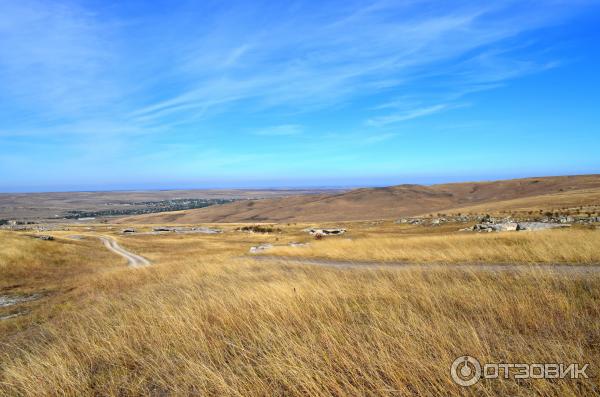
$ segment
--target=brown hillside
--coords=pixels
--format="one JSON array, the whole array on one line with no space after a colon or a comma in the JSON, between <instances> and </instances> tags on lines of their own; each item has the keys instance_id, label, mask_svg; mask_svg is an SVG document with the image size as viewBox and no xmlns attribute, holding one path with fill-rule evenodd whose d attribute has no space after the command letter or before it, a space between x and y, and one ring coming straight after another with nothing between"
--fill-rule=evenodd
<instances>
[{"instance_id":1,"label":"brown hillside","mask_svg":"<svg viewBox=\"0 0 600 397\"><path fill-rule=\"evenodd\" d=\"M544 198L539 196L551 195L547 198L551 201L558 195L564 202L566 194L575 205L597 204L597 194L587 195L580 191L600 188L600 175L582 175L578 176L544 177L484 182L452 183L428 186L416 185L403 185L380 188L362 188L343 193L285 197L269 199L240 201L229 204L191 210L135 216L120 219L120 223L144 223L148 224L167 223L264 222L343 221L392 218L467 207L500 201L504 202L536 196L536 204L544 204Z\"/></svg>"}]
</instances>

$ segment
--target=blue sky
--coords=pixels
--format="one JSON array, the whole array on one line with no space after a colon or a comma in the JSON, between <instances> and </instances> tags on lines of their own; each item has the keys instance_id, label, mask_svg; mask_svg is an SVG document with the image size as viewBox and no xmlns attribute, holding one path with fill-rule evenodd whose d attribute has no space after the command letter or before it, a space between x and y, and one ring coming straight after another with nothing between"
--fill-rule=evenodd
<instances>
[{"instance_id":1,"label":"blue sky","mask_svg":"<svg viewBox=\"0 0 600 397\"><path fill-rule=\"evenodd\" d=\"M289 1L126 1L0 1L0 191L38 191L106 189L378 185L496 179L519 176L600 173L600 2L596 1Z\"/></svg>"}]
</instances>

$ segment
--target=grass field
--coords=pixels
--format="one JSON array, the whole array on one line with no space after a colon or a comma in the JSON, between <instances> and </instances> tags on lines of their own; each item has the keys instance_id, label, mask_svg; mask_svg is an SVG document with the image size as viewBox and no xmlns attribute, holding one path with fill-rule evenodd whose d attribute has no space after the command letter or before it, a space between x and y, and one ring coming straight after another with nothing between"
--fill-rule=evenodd
<instances>
[{"instance_id":1,"label":"grass field","mask_svg":"<svg viewBox=\"0 0 600 397\"><path fill-rule=\"evenodd\" d=\"M196 395L340 395L540 395L569 396L598 394L598 378L583 380L485 380L467 389L454 384L449 375L450 364L457 357L468 353L484 362L565 362L590 363L589 375L596 375L600 364L600 274L566 277L537 271L513 273L474 273L455 269L410 271L343 269L256 262L246 255L249 246L264 242L280 244L309 238L300 230L307 225L281 225L282 233L266 235L235 232L232 224L222 235L149 235L119 236L107 227L57 233L55 242L38 241L17 233L0 233L1 294L38 292L48 279L47 296L29 304L29 314L0 322L7 332L0 340L0 395L14 396L83 395L135 396ZM354 225L346 237L311 241L308 247L292 249L296 255L321 255L328 250L343 258L381 252L382 259L405 257L414 261L476 259L477 248L493 251L498 261L543 261L545 249L551 256L571 246L559 261L589 263L599 245L597 230L572 230L547 233L459 234L452 227L432 228L368 223ZM154 261L148 268L127 269L125 261L104 250L96 238L73 241L64 237L71 234L113 234L121 245ZM288 248L275 248L272 253L283 254ZM381 245L373 247L378 233Z\"/></svg>"},{"instance_id":2,"label":"grass field","mask_svg":"<svg viewBox=\"0 0 600 397\"><path fill-rule=\"evenodd\" d=\"M551 230L540 232L515 232L484 234L469 233L449 234L380 236L372 235L356 239L339 237L310 242L309 246L300 248L280 246L268 251L267 254L287 256L367 261L393 261L423 263L549 263L600 264L600 230Z\"/></svg>"},{"instance_id":3,"label":"grass field","mask_svg":"<svg viewBox=\"0 0 600 397\"><path fill-rule=\"evenodd\" d=\"M449 213L478 214L490 213L491 214L502 214L511 213L520 216L529 216L542 213L548 211L561 214L569 215L590 213L597 214L600 212L600 188L594 188L590 189L583 189L572 191L549 194L491 202L477 205L457 207L448 211Z\"/></svg>"}]
</instances>

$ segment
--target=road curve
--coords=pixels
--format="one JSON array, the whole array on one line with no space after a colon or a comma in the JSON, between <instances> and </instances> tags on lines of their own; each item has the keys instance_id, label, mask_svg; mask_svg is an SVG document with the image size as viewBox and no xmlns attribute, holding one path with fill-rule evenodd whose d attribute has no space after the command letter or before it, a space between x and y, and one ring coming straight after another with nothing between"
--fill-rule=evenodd
<instances>
[{"instance_id":1,"label":"road curve","mask_svg":"<svg viewBox=\"0 0 600 397\"><path fill-rule=\"evenodd\" d=\"M259 261L279 262L287 264L302 265L312 265L336 268L358 268L408 270L426 269L463 270L476 272L480 271L495 272L537 271L573 275L582 275L594 273L596 274L600 273L600 264L579 265L577 264L497 264L493 263L461 264L427 263L387 262L373 262L307 258L270 255L257 255L250 258Z\"/></svg>"},{"instance_id":2,"label":"road curve","mask_svg":"<svg viewBox=\"0 0 600 397\"><path fill-rule=\"evenodd\" d=\"M103 243L106 248L115 253L125 258L128 262L128 266L133 267L138 267L147 266L151 264L149 260L139 255L130 252L121 247L113 238L106 236L100 236L99 238Z\"/></svg>"}]
</instances>

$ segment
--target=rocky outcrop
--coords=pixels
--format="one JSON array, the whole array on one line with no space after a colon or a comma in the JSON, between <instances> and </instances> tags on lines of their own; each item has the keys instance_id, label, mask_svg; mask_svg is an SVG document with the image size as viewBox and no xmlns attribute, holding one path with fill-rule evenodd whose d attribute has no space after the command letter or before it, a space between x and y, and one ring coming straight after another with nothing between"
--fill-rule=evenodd
<instances>
[{"instance_id":1,"label":"rocky outcrop","mask_svg":"<svg viewBox=\"0 0 600 397\"><path fill-rule=\"evenodd\" d=\"M547 230L548 229L559 228L570 227L570 224L562 223L538 222L519 222L517 230L522 231L526 230L529 231Z\"/></svg>"},{"instance_id":2,"label":"rocky outcrop","mask_svg":"<svg viewBox=\"0 0 600 397\"><path fill-rule=\"evenodd\" d=\"M347 229L339 228L311 228L303 230L314 236L321 236L336 235L340 235L345 233Z\"/></svg>"},{"instance_id":3,"label":"rocky outcrop","mask_svg":"<svg viewBox=\"0 0 600 397\"><path fill-rule=\"evenodd\" d=\"M591 217L581 218L576 221L576 222L581 224L585 224L600 223L600 216L589 216Z\"/></svg>"},{"instance_id":4,"label":"rocky outcrop","mask_svg":"<svg viewBox=\"0 0 600 397\"><path fill-rule=\"evenodd\" d=\"M489 223L477 224L473 226L472 230L479 232L491 232L510 231L514 231L518 230L518 223L512 222L508 222L504 223Z\"/></svg>"},{"instance_id":5,"label":"rocky outcrop","mask_svg":"<svg viewBox=\"0 0 600 397\"><path fill-rule=\"evenodd\" d=\"M419 225L424 223L424 219L420 218L402 218L395 221L396 224L404 224Z\"/></svg>"},{"instance_id":6,"label":"rocky outcrop","mask_svg":"<svg viewBox=\"0 0 600 397\"><path fill-rule=\"evenodd\" d=\"M154 227L152 230L155 232L171 232L175 231L176 228L170 227Z\"/></svg>"},{"instance_id":7,"label":"rocky outcrop","mask_svg":"<svg viewBox=\"0 0 600 397\"><path fill-rule=\"evenodd\" d=\"M403 218L398 219L394 222L397 224L424 225L436 226L447 223L464 223L472 221L478 219L472 216L462 215L457 215L455 216L447 216L431 218L423 218L419 217Z\"/></svg>"},{"instance_id":8,"label":"rocky outcrop","mask_svg":"<svg viewBox=\"0 0 600 397\"><path fill-rule=\"evenodd\" d=\"M492 232L515 231L533 231L546 230L556 228L570 227L571 224L543 222L505 222L501 223L483 223L474 225L472 228L462 229L464 231L470 230L478 232Z\"/></svg>"}]
</instances>

